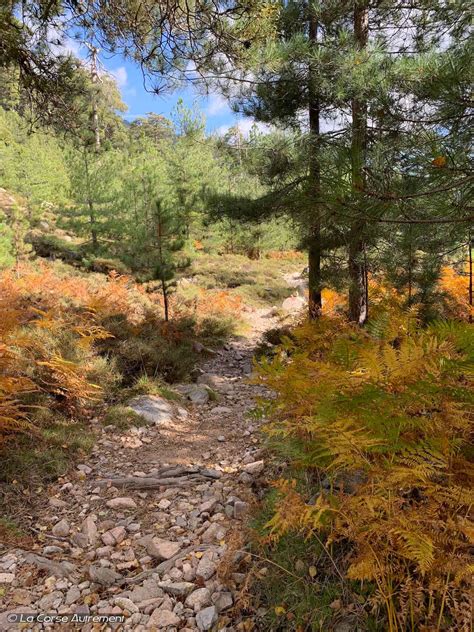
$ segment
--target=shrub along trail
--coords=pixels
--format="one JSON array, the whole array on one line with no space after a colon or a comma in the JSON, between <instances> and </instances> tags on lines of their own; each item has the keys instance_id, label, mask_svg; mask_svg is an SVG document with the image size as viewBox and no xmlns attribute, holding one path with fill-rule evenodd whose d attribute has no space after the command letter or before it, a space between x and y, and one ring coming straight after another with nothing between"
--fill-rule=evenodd
<instances>
[{"instance_id":1,"label":"shrub along trail","mask_svg":"<svg viewBox=\"0 0 474 632\"><path fill-rule=\"evenodd\" d=\"M5 612L0 618L0 629L16 629L7 616L15 612L126 616L125 630L250 630L239 609L238 592L246 578L245 555L238 551L243 522L264 468L256 424L247 414L262 389L246 382L251 369L253 349L262 332L277 324L269 309L251 312L251 332L247 337L237 338L203 364L197 382L188 393L187 405L142 396L133 404L147 411L156 422L122 431L110 426L101 429L90 459L42 492L42 508L34 518L35 544L26 549L12 548L0 554L0 581L5 590L2 599ZM91 624L81 623L81 630L99 629ZM42 629L42 625L36 624L27 629ZM56 628L67 629L62 623Z\"/></svg>"}]
</instances>

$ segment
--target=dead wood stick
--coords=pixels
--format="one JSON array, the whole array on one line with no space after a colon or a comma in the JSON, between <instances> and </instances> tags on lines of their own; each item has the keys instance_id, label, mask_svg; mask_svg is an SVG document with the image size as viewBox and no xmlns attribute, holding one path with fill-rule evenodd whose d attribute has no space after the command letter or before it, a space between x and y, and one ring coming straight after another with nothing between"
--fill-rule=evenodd
<instances>
[{"instance_id":1,"label":"dead wood stick","mask_svg":"<svg viewBox=\"0 0 474 632\"><path fill-rule=\"evenodd\" d=\"M110 484L117 487L122 487L132 489L152 489L162 487L183 487L190 483L197 481L203 481L207 479L199 475L193 475L195 476L164 478L142 478L138 477L118 478L105 479L96 481L97 486L106 486Z\"/></svg>"},{"instance_id":2,"label":"dead wood stick","mask_svg":"<svg viewBox=\"0 0 474 632\"><path fill-rule=\"evenodd\" d=\"M124 487L132 489L151 489L166 486L170 487L175 486L180 487L184 486L188 483L220 478L221 473L215 470L199 469L196 471L183 472L182 468L176 468L178 474L173 476L155 477L122 477L102 479L94 483L100 486L104 486L111 485L119 487ZM164 473L172 474L172 470Z\"/></svg>"},{"instance_id":3,"label":"dead wood stick","mask_svg":"<svg viewBox=\"0 0 474 632\"><path fill-rule=\"evenodd\" d=\"M197 466L192 466L188 467L184 466L179 466L172 468L168 467L160 469L157 473L161 476L171 476L175 477L190 474L200 473L200 468Z\"/></svg>"}]
</instances>

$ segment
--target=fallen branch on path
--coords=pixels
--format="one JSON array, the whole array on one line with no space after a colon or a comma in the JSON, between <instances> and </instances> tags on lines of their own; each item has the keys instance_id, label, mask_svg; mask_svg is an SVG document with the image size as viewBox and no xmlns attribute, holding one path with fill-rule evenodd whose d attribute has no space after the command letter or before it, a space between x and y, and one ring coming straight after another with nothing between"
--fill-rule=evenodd
<instances>
[{"instance_id":1,"label":"fallen branch on path","mask_svg":"<svg viewBox=\"0 0 474 632\"><path fill-rule=\"evenodd\" d=\"M164 469L158 472L158 476L152 477L114 477L97 480L94 484L100 486L110 486L121 487L131 489L150 489L162 487L184 487L194 482L199 482L219 479L222 475L220 471L196 467L177 467L170 469Z\"/></svg>"}]
</instances>

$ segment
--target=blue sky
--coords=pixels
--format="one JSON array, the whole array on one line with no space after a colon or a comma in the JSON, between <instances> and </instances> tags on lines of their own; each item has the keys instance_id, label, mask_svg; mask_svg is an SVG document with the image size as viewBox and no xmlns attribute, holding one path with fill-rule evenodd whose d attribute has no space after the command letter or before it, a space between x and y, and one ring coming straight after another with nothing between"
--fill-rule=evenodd
<instances>
[{"instance_id":1,"label":"blue sky","mask_svg":"<svg viewBox=\"0 0 474 632\"><path fill-rule=\"evenodd\" d=\"M206 117L208 131L221 131L237 123L243 124L243 119L231 111L226 100L221 96L217 94L204 95L191 85L172 92L165 92L158 94L151 93L145 89L142 73L133 63L119 58L107 60L101 60L105 67L114 77L121 91L123 101L128 105L128 111L123 115L128 120L132 120L138 116L143 116L150 112L154 112L169 117L179 98L183 99L184 103L189 107L195 104L202 110Z\"/></svg>"},{"instance_id":2,"label":"blue sky","mask_svg":"<svg viewBox=\"0 0 474 632\"><path fill-rule=\"evenodd\" d=\"M187 106L191 107L196 104L205 115L207 131L223 134L228 128L237 124L244 134L248 133L253 124L253 120L233 113L227 102L220 94L214 93L204 95L191 85L179 89L173 92L164 92L158 95L146 90L142 74L138 66L120 56L111 56L98 53L101 69L112 75L115 79L128 109L123 115L129 121L152 112L162 115L169 118L180 97ZM76 41L68 38L61 49L72 53L83 60L87 58L87 50Z\"/></svg>"}]
</instances>

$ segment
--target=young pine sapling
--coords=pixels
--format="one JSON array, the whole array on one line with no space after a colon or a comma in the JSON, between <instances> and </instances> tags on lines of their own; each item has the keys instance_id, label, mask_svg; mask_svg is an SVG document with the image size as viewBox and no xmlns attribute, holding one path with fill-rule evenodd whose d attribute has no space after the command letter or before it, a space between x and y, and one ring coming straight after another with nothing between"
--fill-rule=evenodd
<instances>
[{"instance_id":1,"label":"young pine sapling","mask_svg":"<svg viewBox=\"0 0 474 632\"><path fill-rule=\"evenodd\" d=\"M169 296L176 285L175 275L177 271L186 269L190 264L189 258L185 257L178 258L184 247L185 241L183 235L185 231L185 227L179 215L164 206L160 200L157 200L154 214L156 253L157 257L154 272L154 278L160 282L164 303L165 321L169 322Z\"/></svg>"}]
</instances>

